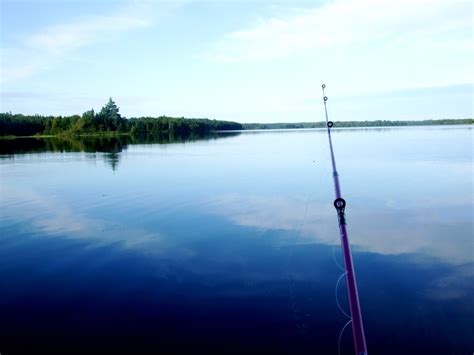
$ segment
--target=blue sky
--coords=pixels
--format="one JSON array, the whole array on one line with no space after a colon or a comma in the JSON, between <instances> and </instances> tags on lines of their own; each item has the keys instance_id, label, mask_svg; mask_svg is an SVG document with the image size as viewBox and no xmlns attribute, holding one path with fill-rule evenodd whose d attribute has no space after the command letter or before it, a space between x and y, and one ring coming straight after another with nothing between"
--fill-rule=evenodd
<instances>
[{"instance_id":1,"label":"blue sky","mask_svg":"<svg viewBox=\"0 0 474 355\"><path fill-rule=\"evenodd\" d=\"M165 115L235 120L242 122L284 122L319 121L324 119L320 85L326 82L330 117L334 120L472 118L473 104L473 10L471 1L379 0L290 1L147 1L1 0L1 112L10 111L14 113L68 115L83 112L91 108L99 110L111 95L126 117Z\"/></svg>"}]
</instances>

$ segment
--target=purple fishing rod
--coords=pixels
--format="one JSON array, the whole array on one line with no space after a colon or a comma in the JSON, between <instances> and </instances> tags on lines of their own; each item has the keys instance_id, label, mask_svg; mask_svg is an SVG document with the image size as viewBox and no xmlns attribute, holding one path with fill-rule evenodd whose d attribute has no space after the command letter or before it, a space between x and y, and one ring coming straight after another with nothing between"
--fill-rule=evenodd
<instances>
[{"instance_id":1,"label":"purple fishing rod","mask_svg":"<svg viewBox=\"0 0 474 355\"><path fill-rule=\"evenodd\" d=\"M339 227L344 263L347 288L348 295L354 345L356 355L368 355L365 337L365 333L362 318L356 280L350 245L346 228L345 211L346 201L342 198L339 178L336 167L336 163L333 148L331 134L331 129L333 126L333 122L329 121L328 116L326 103L328 99L324 92L325 84L322 87L325 112L328 136L330 149L333 172L333 178L336 198L334 202L338 217Z\"/></svg>"}]
</instances>

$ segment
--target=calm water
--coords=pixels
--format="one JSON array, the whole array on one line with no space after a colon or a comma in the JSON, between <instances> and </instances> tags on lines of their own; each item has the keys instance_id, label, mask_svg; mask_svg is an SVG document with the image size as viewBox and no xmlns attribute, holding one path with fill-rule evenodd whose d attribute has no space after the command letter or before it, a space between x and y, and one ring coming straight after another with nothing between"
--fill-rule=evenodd
<instances>
[{"instance_id":1,"label":"calm water","mask_svg":"<svg viewBox=\"0 0 474 355\"><path fill-rule=\"evenodd\" d=\"M0 145L1 208L0 213L0 353L5 354L17 351L100 351L217 353L336 354L339 334L346 321L335 301L335 285L340 273L332 257L341 260L326 132L317 130L252 132L181 143L129 142L125 139L82 142L21 140ZM334 141L344 198L348 201L347 215L369 351L373 354L471 354L474 350L474 303L472 127L452 127L334 130ZM342 336L342 354L352 354L351 332L349 328ZM346 307L345 285L341 283L338 294L342 307Z\"/></svg>"}]
</instances>

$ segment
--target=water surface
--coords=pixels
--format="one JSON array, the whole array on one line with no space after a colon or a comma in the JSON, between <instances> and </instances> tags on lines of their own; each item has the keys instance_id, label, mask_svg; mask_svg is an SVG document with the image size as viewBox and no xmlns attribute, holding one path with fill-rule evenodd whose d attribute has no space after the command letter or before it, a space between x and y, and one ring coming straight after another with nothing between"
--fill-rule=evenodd
<instances>
[{"instance_id":1,"label":"water surface","mask_svg":"<svg viewBox=\"0 0 474 355\"><path fill-rule=\"evenodd\" d=\"M7 354L14 351L47 352L96 351L226 353L337 354L339 333L347 320L337 307L334 287L341 272L334 261L341 262L326 131L322 130L248 132L187 141L110 139L103 141L18 140L0 144L1 203L0 218L0 315L0 352ZM334 130L334 142L348 222L369 351L374 354L471 354L474 348L474 311L472 137L471 126ZM341 338L341 353L352 354L351 334L348 328ZM342 307L346 308L345 286L342 282L337 293Z\"/></svg>"}]
</instances>

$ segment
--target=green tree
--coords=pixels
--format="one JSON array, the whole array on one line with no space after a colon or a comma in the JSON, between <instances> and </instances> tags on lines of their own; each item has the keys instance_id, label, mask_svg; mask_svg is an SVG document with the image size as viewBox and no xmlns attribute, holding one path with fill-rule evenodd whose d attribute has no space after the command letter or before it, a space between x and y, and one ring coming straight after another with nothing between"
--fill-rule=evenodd
<instances>
[{"instance_id":1,"label":"green tree","mask_svg":"<svg viewBox=\"0 0 474 355\"><path fill-rule=\"evenodd\" d=\"M119 128L120 124L123 120L119 112L119 108L110 96L108 103L103 107L99 113L100 120L106 130L111 131L115 131Z\"/></svg>"},{"instance_id":2,"label":"green tree","mask_svg":"<svg viewBox=\"0 0 474 355\"><path fill-rule=\"evenodd\" d=\"M95 113L93 109L89 110L91 111L87 111L82 114L83 128L83 130L93 132L97 130L96 127L96 117Z\"/></svg>"}]
</instances>

